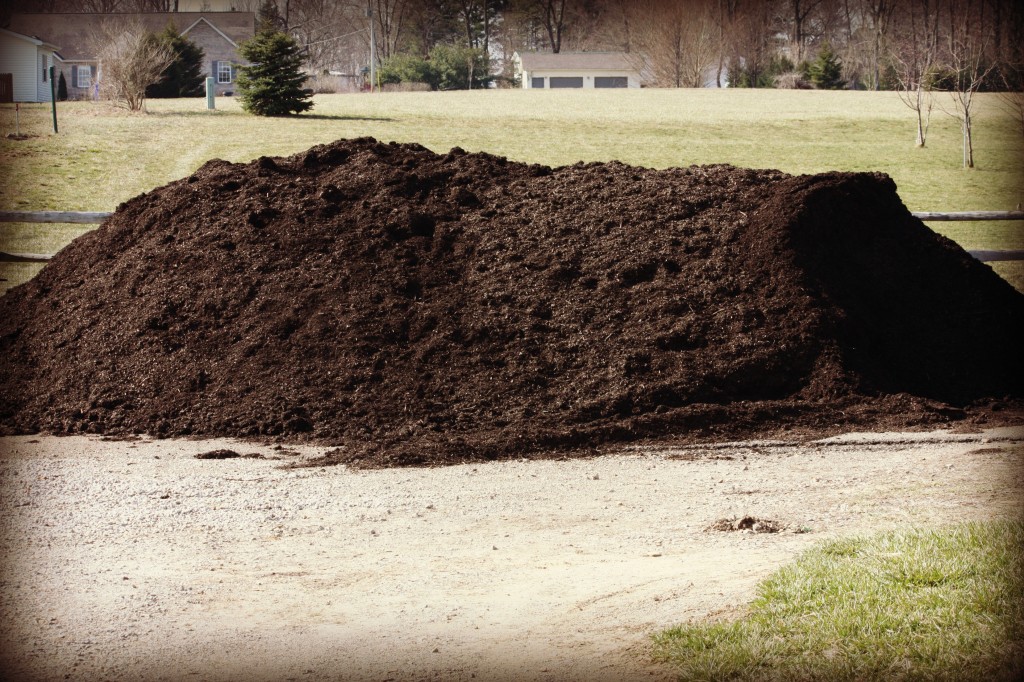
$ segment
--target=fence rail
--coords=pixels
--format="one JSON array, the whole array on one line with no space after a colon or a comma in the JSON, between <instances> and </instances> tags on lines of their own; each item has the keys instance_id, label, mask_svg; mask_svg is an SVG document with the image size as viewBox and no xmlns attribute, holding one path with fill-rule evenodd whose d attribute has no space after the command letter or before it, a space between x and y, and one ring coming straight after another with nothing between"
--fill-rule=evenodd
<instances>
[{"instance_id":1,"label":"fence rail","mask_svg":"<svg viewBox=\"0 0 1024 682\"><path fill-rule=\"evenodd\" d=\"M96 224L101 223L113 213L107 212L90 212L28 211L0 211L0 222L50 223Z\"/></svg>"},{"instance_id":2,"label":"fence rail","mask_svg":"<svg viewBox=\"0 0 1024 682\"><path fill-rule=\"evenodd\" d=\"M96 224L101 223L113 213L107 212L10 211L0 211L0 222L53 223ZM1009 211L928 212L912 212L913 216L923 221L979 221L1024 220L1024 211ZM1024 261L1024 250L968 250L968 253L979 260L987 262L1000 261ZM0 262L46 262L52 258L52 254L16 253L0 252Z\"/></svg>"},{"instance_id":3,"label":"fence rail","mask_svg":"<svg viewBox=\"0 0 1024 682\"><path fill-rule=\"evenodd\" d=\"M913 216L923 221L986 221L1009 220L1024 220L1024 211L979 211L957 212L912 212Z\"/></svg>"}]
</instances>

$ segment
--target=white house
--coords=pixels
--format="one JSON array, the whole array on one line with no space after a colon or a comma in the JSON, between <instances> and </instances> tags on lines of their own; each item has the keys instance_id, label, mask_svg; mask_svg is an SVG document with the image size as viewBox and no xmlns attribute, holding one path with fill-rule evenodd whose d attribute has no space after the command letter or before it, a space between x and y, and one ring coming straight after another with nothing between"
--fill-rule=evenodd
<instances>
[{"instance_id":1,"label":"white house","mask_svg":"<svg viewBox=\"0 0 1024 682\"><path fill-rule=\"evenodd\" d=\"M49 68L54 66L56 46L34 37L0 28L0 90L5 101L26 102L48 102L52 100Z\"/></svg>"},{"instance_id":2,"label":"white house","mask_svg":"<svg viewBox=\"0 0 1024 682\"><path fill-rule=\"evenodd\" d=\"M95 52L94 37L110 22L137 22L150 31L158 34L171 24L183 35L204 50L206 74L215 78L217 96L235 91L236 65L244 62L237 53L238 44L253 37L255 30L255 14L251 12L148 12L144 13L36 13L14 14L10 16L10 27L25 34L40 36L59 44L60 64L63 68L70 100L94 97L97 79L102 79L102 67Z\"/></svg>"},{"instance_id":3,"label":"white house","mask_svg":"<svg viewBox=\"0 0 1024 682\"><path fill-rule=\"evenodd\" d=\"M640 88L640 73L627 54L620 52L590 52L568 53L516 53L512 58L523 89L584 88Z\"/></svg>"}]
</instances>

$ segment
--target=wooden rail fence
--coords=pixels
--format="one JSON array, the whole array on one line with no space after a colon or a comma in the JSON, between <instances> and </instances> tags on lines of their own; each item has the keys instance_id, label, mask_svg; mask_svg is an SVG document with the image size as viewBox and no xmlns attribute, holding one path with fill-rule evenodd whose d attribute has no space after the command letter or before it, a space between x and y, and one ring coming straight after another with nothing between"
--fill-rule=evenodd
<instances>
[{"instance_id":1,"label":"wooden rail fence","mask_svg":"<svg viewBox=\"0 0 1024 682\"><path fill-rule=\"evenodd\" d=\"M101 223L113 213L107 212L12 211L0 211L0 222L49 223L94 224ZM923 221L990 221L1009 220L1024 221L1024 211L1009 211L928 212L912 212L913 216ZM1024 250L968 250L970 254L979 260L988 262L997 261L1015 261L1024 260ZM0 262L44 262L52 259L52 254L8 253L0 251Z\"/></svg>"}]
</instances>

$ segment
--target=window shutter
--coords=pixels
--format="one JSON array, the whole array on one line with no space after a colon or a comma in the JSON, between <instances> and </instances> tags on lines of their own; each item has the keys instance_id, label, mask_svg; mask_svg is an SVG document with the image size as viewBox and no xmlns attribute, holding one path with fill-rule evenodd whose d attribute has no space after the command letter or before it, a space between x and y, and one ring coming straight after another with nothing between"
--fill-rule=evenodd
<instances>
[{"instance_id":1,"label":"window shutter","mask_svg":"<svg viewBox=\"0 0 1024 682\"><path fill-rule=\"evenodd\" d=\"M76 65L72 65L71 69L72 79L72 87L79 88L79 84L78 71L79 67Z\"/></svg>"},{"instance_id":2,"label":"window shutter","mask_svg":"<svg viewBox=\"0 0 1024 682\"><path fill-rule=\"evenodd\" d=\"M233 62L230 67L230 72L231 82L234 83L236 79L236 66Z\"/></svg>"},{"instance_id":3,"label":"window shutter","mask_svg":"<svg viewBox=\"0 0 1024 682\"><path fill-rule=\"evenodd\" d=\"M219 67L220 61L212 61L212 69L211 74L213 77L215 83L219 82Z\"/></svg>"}]
</instances>

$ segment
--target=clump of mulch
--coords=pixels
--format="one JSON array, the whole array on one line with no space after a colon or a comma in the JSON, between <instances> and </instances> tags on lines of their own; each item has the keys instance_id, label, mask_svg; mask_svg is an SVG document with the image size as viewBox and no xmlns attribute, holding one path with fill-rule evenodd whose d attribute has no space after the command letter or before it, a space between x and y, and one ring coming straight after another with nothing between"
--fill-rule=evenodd
<instances>
[{"instance_id":1,"label":"clump of mulch","mask_svg":"<svg viewBox=\"0 0 1024 682\"><path fill-rule=\"evenodd\" d=\"M244 165L212 160L190 176L125 202L104 225L71 243L32 280L0 298L0 427L5 433L46 432L271 438L338 445L330 459L367 465L442 463L577 451L639 439L694 441L856 428L898 428L997 418L1019 407L1024 363L1024 297L982 264L908 214L888 176L837 172L803 177L723 165L655 170L608 162L552 168L454 149L441 155L414 144L384 144L365 138L319 146L287 158L262 157Z\"/></svg>"},{"instance_id":2,"label":"clump of mulch","mask_svg":"<svg viewBox=\"0 0 1024 682\"><path fill-rule=\"evenodd\" d=\"M744 517L724 518L720 519L711 524L707 530L727 532L770 533L777 533L786 529L786 525L775 520L750 516L742 516Z\"/></svg>"},{"instance_id":3,"label":"clump of mulch","mask_svg":"<svg viewBox=\"0 0 1024 682\"><path fill-rule=\"evenodd\" d=\"M261 453L252 453L242 454L234 450L226 448L220 448L196 454L193 458L203 460L219 460L240 458L245 459L266 459Z\"/></svg>"}]
</instances>

